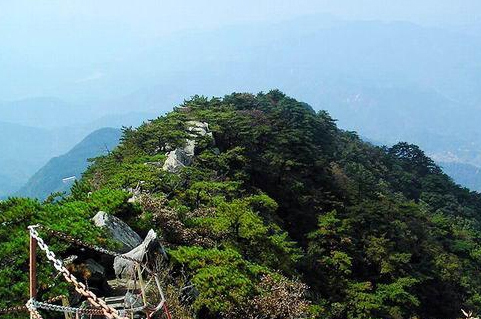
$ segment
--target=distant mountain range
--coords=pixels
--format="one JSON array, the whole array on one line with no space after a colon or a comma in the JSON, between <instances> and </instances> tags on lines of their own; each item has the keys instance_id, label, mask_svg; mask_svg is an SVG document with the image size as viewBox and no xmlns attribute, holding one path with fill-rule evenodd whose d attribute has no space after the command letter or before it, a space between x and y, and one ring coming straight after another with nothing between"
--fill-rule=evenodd
<instances>
[{"instance_id":1,"label":"distant mountain range","mask_svg":"<svg viewBox=\"0 0 481 319\"><path fill-rule=\"evenodd\" d=\"M68 192L74 180L79 179L88 166L88 159L106 154L118 145L122 130L113 128L102 128L90 134L72 149L65 154L51 159L51 160L31 177L28 181L15 195L43 199L53 192Z\"/></svg>"},{"instance_id":2,"label":"distant mountain range","mask_svg":"<svg viewBox=\"0 0 481 319\"><path fill-rule=\"evenodd\" d=\"M0 197L3 197L14 192L24 184L32 174L54 156L65 152L82 138L82 134L87 134L82 130L70 128L47 129L43 128L36 128L13 123L0 122Z\"/></svg>"},{"instance_id":3,"label":"distant mountain range","mask_svg":"<svg viewBox=\"0 0 481 319\"><path fill-rule=\"evenodd\" d=\"M455 182L474 191L481 192L481 168L473 165L463 163L449 162L439 163L445 173L452 177Z\"/></svg>"},{"instance_id":4,"label":"distant mountain range","mask_svg":"<svg viewBox=\"0 0 481 319\"><path fill-rule=\"evenodd\" d=\"M66 123L61 120L68 115L68 110L59 111L58 122L55 122L55 117L44 121L39 113L38 127L29 126L16 123L0 122L0 199L11 195L27 182L29 178L51 159L65 153L92 132L103 127L114 127L119 128L123 125L132 126L137 126L146 120L155 117L148 113L135 112L124 114L117 114L107 115L87 123L82 123L83 118L79 117L74 119L80 123L69 126L60 126ZM35 124L35 117L22 119L22 114L30 114L21 108L16 108L18 115L12 111L7 119L18 122L24 122L28 124ZM6 114L7 107L0 106L0 114ZM43 105L39 103L39 108Z\"/></svg>"}]
</instances>

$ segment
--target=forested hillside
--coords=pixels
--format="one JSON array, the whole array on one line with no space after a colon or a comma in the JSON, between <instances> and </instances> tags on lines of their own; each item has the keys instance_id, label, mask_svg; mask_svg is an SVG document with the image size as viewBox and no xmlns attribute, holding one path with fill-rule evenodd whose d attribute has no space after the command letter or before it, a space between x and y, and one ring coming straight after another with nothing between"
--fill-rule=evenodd
<instances>
[{"instance_id":1,"label":"forested hillside","mask_svg":"<svg viewBox=\"0 0 481 319\"><path fill-rule=\"evenodd\" d=\"M164 283L173 318L460 318L462 309L481 311L481 214L481 195L459 187L415 145L400 143L388 148L376 147L361 140L355 133L340 130L325 111L316 112L308 105L276 91L256 94L236 93L220 98L193 97L166 115L135 128L125 128L120 145L108 155L99 157L74 186L70 195L62 198L49 198L42 203L32 199L12 198L0 203L0 307L24 303L28 297L26 225L40 223L91 242L105 244L106 235L88 220L100 210L116 215L143 236L152 227L161 233L170 260L165 265L168 280ZM40 267L39 298L44 299L61 293L69 293L73 303L75 293L62 284L51 287L46 283L61 282L48 267ZM193 156L179 164L166 166L166 162L183 151L187 158L193 144ZM75 250L52 239L51 243L63 258ZM194 290L186 299L175 292L192 285ZM196 125L204 129L200 135Z\"/></svg>"}]
</instances>

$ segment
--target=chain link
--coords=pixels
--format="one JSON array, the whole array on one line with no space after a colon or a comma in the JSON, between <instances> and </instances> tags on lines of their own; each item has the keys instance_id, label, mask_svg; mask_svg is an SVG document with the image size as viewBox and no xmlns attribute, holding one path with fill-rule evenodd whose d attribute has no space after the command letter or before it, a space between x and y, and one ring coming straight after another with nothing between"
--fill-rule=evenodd
<instances>
[{"instance_id":1,"label":"chain link","mask_svg":"<svg viewBox=\"0 0 481 319\"><path fill-rule=\"evenodd\" d=\"M57 305L49 303L34 301L33 300L34 307L50 311L64 312L71 313L75 313L93 315L102 315L104 314L102 310L100 309L96 309L82 308L66 306Z\"/></svg>"},{"instance_id":2,"label":"chain link","mask_svg":"<svg viewBox=\"0 0 481 319\"><path fill-rule=\"evenodd\" d=\"M28 311L28 308L24 305L20 305L22 306L15 306L3 308L0 308L0 314L4 314L18 312L24 312Z\"/></svg>"},{"instance_id":3,"label":"chain link","mask_svg":"<svg viewBox=\"0 0 481 319\"><path fill-rule=\"evenodd\" d=\"M110 319L126 319L126 317L121 316L118 311L105 303L105 301L99 298L92 292L88 290L86 286L75 278L64 265L63 261L56 257L55 253L53 252L39 235L36 228L44 230L51 235L77 245L85 247L96 251L102 253L128 260L138 264L142 265L141 261L124 255L117 252L112 251L84 242L69 235L49 229L40 225L28 226L31 236L36 239L38 247L44 252L47 258L58 272L63 275L67 282L72 283L76 291L88 299L89 302L99 309L82 308L56 305L51 303L68 297L63 295L57 296L49 299L44 302L37 301L33 299L29 300L26 305L4 308L0 308L0 314L19 312L25 312L29 311L35 319L43 319L37 309L43 309L53 311L94 315L104 315ZM135 312L145 310L145 306L135 308L125 309L122 314ZM144 265L144 269L149 273L154 273Z\"/></svg>"},{"instance_id":4,"label":"chain link","mask_svg":"<svg viewBox=\"0 0 481 319\"><path fill-rule=\"evenodd\" d=\"M0 314L4 314L18 312L28 312L29 310L27 306L25 305L18 305L20 306L15 306L7 308L0 308ZM47 300L42 303L52 303L60 300L68 298L64 295L61 295L54 297Z\"/></svg>"},{"instance_id":5,"label":"chain link","mask_svg":"<svg viewBox=\"0 0 481 319\"><path fill-rule=\"evenodd\" d=\"M26 302L26 307L29 311L33 318L38 319L43 319L39 312L38 311L34 304L34 300L33 299L29 299L27 303Z\"/></svg>"},{"instance_id":6,"label":"chain link","mask_svg":"<svg viewBox=\"0 0 481 319\"><path fill-rule=\"evenodd\" d=\"M147 306L125 309L120 312L106 304L104 300L97 297L93 292L89 291L85 285L77 280L75 276L70 273L61 259L57 258L54 252L50 250L48 246L39 235L36 229L41 229L48 233L48 234L76 245L85 247L101 253L131 261L143 267L146 272L152 275L156 274L146 266L142 261L111 250L106 249L80 240L64 233L50 229L41 225L28 226L31 236L37 240L38 247L45 252L47 259L52 262L53 266L59 273L63 275L66 281L73 284L76 291L85 297L95 307L100 309L89 309L55 305L50 304L51 300L44 302L40 302L33 300L31 303L35 309L33 315L37 319L43 319L35 308L40 308L55 311L74 313L83 313L93 315L104 315L110 319L127 319L124 314L145 310ZM170 317L170 313L162 302L166 314ZM56 299L63 297L60 296Z\"/></svg>"},{"instance_id":7,"label":"chain link","mask_svg":"<svg viewBox=\"0 0 481 319\"><path fill-rule=\"evenodd\" d=\"M71 274L67 268L63 266L63 262L55 256L54 252L52 252L39 235L36 229L40 226L36 225L34 226L29 226L28 228L32 237L37 240L38 245L41 250L46 254L48 260L50 260L57 271L63 275L67 282L72 283L76 291L86 298L94 307L101 308L103 313L107 318L112 319L126 319L126 317L120 316L118 311L105 303L105 301L97 297L94 293L87 289L84 283L78 281L75 276ZM30 300L29 303L33 310L29 311L34 315L32 311L36 309Z\"/></svg>"},{"instance_id":8,"label":"chain link","mask_svg":"<svg viewBox=\"0 0 481 319\"><path fill-rule=\"evenodd\" d=\"M41 225L36 225L35 227L43 230L50 235L66 241L70 243L90 249L104 254L109 255L131 261L139 265L143 265L142 261L125 255L121 253L110 250L85 242L67 234L51 229ZM144 265L145 269L150 274L154 273Z\"/></svg>"},{"instance_id":9,"label":"chain link","mask_svg":"<svg viewBox=\"0 0 481 319\"><path fill-rule=\"evenodd\" d=\"M41 302L33 300L33 305L38 308L51 311L62 312L74 313L94 315L102 315L104 314L101 309L85 308L74 307L57 305L46 302ZM146 308L143 306L139 307L133 308L126 308L124 311L128 313L133 313L144 310Z\"/></svg>"}]
</instances>

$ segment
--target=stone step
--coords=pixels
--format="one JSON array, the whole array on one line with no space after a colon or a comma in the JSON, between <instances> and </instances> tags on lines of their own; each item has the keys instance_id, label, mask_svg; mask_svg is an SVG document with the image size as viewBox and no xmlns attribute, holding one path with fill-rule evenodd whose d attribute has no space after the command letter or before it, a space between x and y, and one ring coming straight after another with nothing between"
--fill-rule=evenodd
<instances>
[{"instance_id":1,"label":"stone step","mask_svg":"<svg viewBox=\"0 0 481 319\"><path fill-rule=\"evenodd\" d=\"M106 303L121 302L123 302L125 298L125 296L114 296L110 297L106 297L105 300Z\"/></svg>"}]
</instances>

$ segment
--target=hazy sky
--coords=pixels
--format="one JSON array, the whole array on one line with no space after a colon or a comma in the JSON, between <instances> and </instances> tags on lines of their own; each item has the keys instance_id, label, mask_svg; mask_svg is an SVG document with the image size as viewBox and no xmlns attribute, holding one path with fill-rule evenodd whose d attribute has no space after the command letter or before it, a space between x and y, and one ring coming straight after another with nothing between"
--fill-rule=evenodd
<instances>
[{"instance_id":1,"label":"hazy sky","mask_svg":"<svg viewBox=\"0 0 481 319\"><path fill-rule=\"evenodd\" d=\"M360 20L407 21L425 25L453 25L481 23L481 0L289 0L207 0L13 0L0 0L0 69L4 72L0 77L0 85L5 86L0 100L47 94L54 91L43 88L57 88L59 82L78 83L102 77L100 70L106 63L114 63L156 44L159 38L183 30L215 29L230 25L242 25L252 23L270 23L297 18L308 15L329 14L345 20ZM9 78L9 74L17 77L17 83Z\"/></svg>"},{"instance_id":2,"label":"hazy sky","mask_svg":"<svg viewBox=\"0 0 481 319\"><path fill-rule=\"evenodd\" d=\"M345 19L365 19L402 20L425 24L438 24L442 23L453 24L471 23L481 18L481 1L477 0L319 0L315 1L297 0L244 0L240 1L218 0L141 0L137 1L121 0L0 0L0 24L3 30L9 29L13 34L24 31L37 32L51 32L63 28L87 28L89 23L98 24L114 24L129 31L142 33L146 36L168 33L180 29L203 28L256 20L273 21L316 13L329 13Z\"/></svg>"},{"instance_id":3,"label":"hazy sky","mask_svg":"<svg viewBox=\"0 0 481 319\"><path fill-rule=\"evenodd\" d=\"M240 1L218 0L48 0L0 0L0 42L7 53L0 51L0 63L2 55L15 54L28 55L32 51L51 53L43 48L74 43L77 47L82 45L96 47L101 51L103 47L122 47L122 43L138 43L139 39L149 39L187 29L206 29L257 21L272 22L290 19L306 15L326 13L348 20L356 19L381 20L389 21L402 20L426 25L449 24L470 24L481 20L481 0L302 0L244 0ZM135 38L137 42L128 42ZM101 55L109 52L98 52Z\"/></svg>"}]
</instances>

